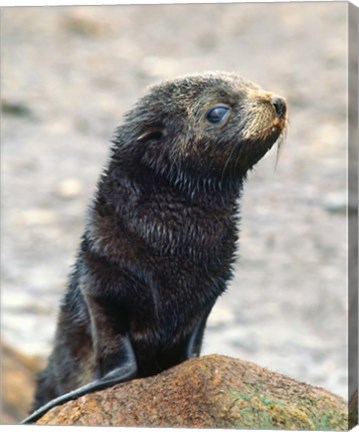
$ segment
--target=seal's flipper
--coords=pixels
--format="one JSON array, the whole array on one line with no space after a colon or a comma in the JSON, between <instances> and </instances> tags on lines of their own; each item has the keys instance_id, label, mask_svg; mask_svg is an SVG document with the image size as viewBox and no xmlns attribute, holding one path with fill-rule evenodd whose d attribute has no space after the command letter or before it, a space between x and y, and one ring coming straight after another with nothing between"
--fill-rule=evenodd
<instances>
[{"instance_id":1,"label":"seal's flipper","mask_svg":"<svg viewBox=\"0 0 359 432\"><path fill-rule=\"evenodd\" d=\"M47 403L35 411L21 422L21 424L28 424L36 422L40 418L51 409L56 406L61 405L67 402L75 399L86 394L105 389L119 383L127 381L136 377L137 373L137 364L131 343L128 337L123 337L123 342L121 345L121 352L119 358L119 366L108 372L105 376L58 397Z\"/></svg>"},{"instance_id":2,"label":"seal's flipper","mask_svg":"<svg viewBox=\"0 0 359 432\"><path fill-rule=\"evenodd\" d=\"M187 342L185 355L185 359L193 358L194 357L198 357L200 354L204 330L205 330L206 322L209 314L212 308L212 304L211 307L207 309L199 319L194 328Z\"/></svg>"}]
</instances>

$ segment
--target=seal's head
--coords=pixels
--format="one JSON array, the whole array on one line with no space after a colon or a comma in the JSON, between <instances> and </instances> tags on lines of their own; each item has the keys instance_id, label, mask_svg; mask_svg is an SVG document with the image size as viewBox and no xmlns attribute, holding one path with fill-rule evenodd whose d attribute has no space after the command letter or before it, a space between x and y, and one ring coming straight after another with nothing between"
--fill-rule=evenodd
<instances>
[{"instance_id":1,"label":"seal's head","mask_svg":"<svg viewBox=\"0 0 359 432\"><path fill-rule=\"evenodd\" d=\"M150 87L148 92L127 115L125 125L118 129L117 150L135 149L142 163L163 174L167 173L177 181L192 176L222 180L227 179L241 179L258 162L280 137L286 125L287 117L287 109L285 100L277 95L263 90L258 86L244 79L239 74L215 72L185 76Z\"/></svg>"}]
</instances>

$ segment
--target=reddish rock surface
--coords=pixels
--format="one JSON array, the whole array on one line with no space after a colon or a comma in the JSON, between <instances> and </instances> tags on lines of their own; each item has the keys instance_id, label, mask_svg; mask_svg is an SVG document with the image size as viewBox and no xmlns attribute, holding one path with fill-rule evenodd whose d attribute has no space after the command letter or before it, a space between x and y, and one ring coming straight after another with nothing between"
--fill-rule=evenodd
<instances>
[{"instance_id":1,"label":"reddish rock surface","mask_svg":"<svg viewBox=\"0 0 359 432\"><path fill-rule=\"evenodd\" d=\"M124 383L94 394L90 394L53 409L39 420L37 424L66 425L128 426L167 427L283 429L310 429L329 430L348 429L347 403L342 399L320 388L301 383L248 362L223 356L212 355L190 360L160 374L146 379L139 379Z\"/></svg>"}]
</instances>

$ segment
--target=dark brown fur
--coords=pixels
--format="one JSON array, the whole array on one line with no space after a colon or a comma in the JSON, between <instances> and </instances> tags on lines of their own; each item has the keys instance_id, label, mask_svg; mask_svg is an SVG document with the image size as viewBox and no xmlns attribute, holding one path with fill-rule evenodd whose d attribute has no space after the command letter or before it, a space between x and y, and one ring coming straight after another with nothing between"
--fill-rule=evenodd
<instances>
[{"instance_id":1,"label":"dark brown fur","mask_svg":"<svg viewBox=\"0 0 359 432\"><path fill-rule=\"evenodd\" d=\"M127 115L114 140L109 161L99 181L74 269L60 310L54 348L46 369L40 374L34 409L38 408L52 399L63 395L26 421L33 421L53 406L88 392L130 379L152 375L199 354L206 320L218 296L223 293L231 276L237 238L238 200L246 174L265 154L281 135L286 123L286 106L283 100L234 74L220 73L206 73L164 82L152 88ZM229 110L226 119L216 124L210 122L209 109L218 104L224 104ZM69 396L65 393L84 386Z\"/></svg>"}]
</instances>

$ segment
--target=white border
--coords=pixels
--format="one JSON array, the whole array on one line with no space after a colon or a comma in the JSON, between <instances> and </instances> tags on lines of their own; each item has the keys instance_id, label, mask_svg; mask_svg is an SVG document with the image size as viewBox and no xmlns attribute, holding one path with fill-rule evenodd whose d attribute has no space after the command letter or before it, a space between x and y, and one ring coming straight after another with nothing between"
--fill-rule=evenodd
<instances>
[{"instance_id":1,"label":"white border","mask_svg":"<svg viewBox=\"0 0 359 432\"><path fill-rule=\"evenodd\" d=\"M241 0L237 1L229 0L180 0L175 1L167 0L168 1L154 0L104 0L100 1L92 0L47 0L46 2L42 0L0 0L0 7L39 6L74 6L78 5L82 6L111 5L152 4L162 4L185 3L263 3L272 3L283 2L288 3L292 1L288 0L259 0ZM348 2L345 0L315 0L315 2L330 2L335 1ZM351 2L357 6L359 6L359 0L351 0ZM301 2L313 2L313 0L301 0Z\"/></svg>"}]
</instances>

